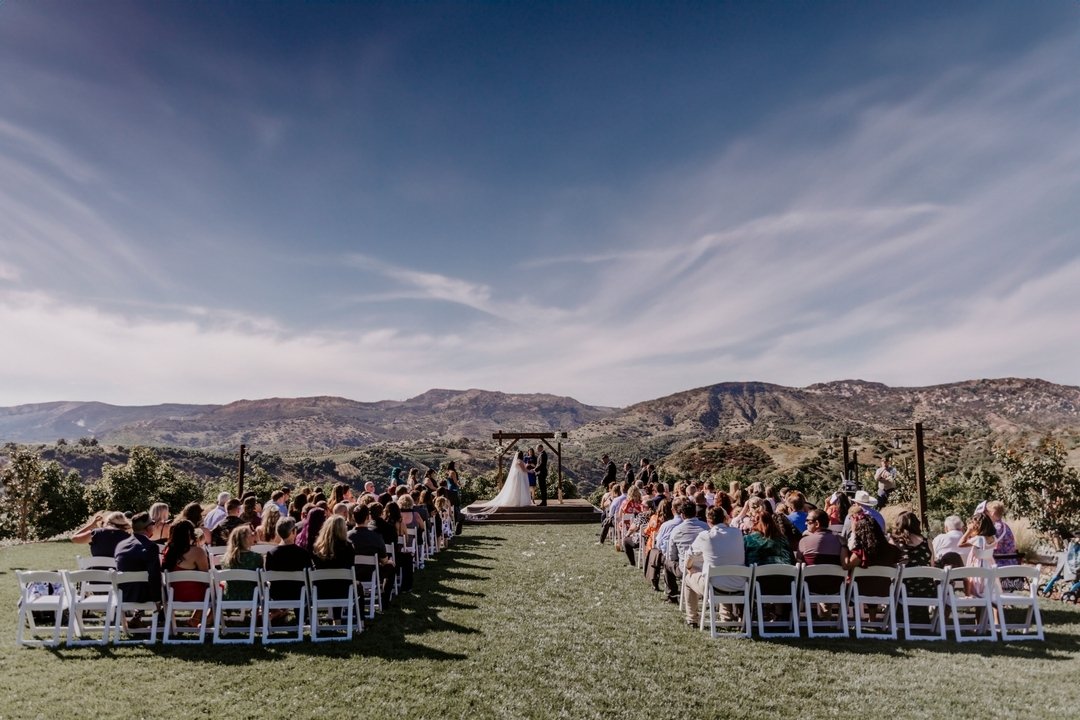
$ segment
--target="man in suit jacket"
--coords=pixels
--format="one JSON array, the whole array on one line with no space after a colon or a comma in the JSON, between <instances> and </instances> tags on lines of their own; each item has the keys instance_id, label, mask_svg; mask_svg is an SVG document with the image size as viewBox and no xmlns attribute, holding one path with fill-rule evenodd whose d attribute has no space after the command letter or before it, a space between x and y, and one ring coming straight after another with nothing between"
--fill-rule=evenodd
<instances>
[{"instance_id":1,"label":"man in suit jacket","mask_svg":"<svg viewBox=\"0 0 1080 720\"><path fill-rule=\"evenodd\" d=\"M535 469L538 487L538 492L540 499L539 506L547 506L547 487L548 465L548 455L543 444L537 445L537 457Z\"/></svg>"},{"instance_id":2,"label":"man in suit jacket","mask_svg":"<svg viewBox=\"0 0 1080 720\"><path fill-rule=\"evenodd\" d=\"M134 571L148 571L148 583L127 583L122 586L123 599L127 602L161 602L161 576L160 547L149 539L152 523L149 513L141 512L132 517L132 535L118 544L114 555L117 571L123 572Z\"/></svg>"}]
</instances>

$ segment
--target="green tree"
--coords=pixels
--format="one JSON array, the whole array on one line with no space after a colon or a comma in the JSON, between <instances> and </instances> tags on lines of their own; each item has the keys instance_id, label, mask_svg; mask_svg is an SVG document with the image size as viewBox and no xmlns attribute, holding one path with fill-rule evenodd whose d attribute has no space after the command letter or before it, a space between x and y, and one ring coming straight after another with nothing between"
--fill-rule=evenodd
<instances>
[{"instance_id":1,"label":"green tree","mask_svg":"<svg viewBox=\"0 0 1080 720\"><path fill-rule=\"evenodd\" d=\"M32 512L39 503L41 498L43 470L39 456L35 453L13 446L9 447L9 461L0 474L0 536L13 537L23 541L30 539L32 528Z\"/></svg>"},{"instance_id":2,"label":"green tree","mask_svg":"<svg viewBox=\"0 0 1080 720\"><path fill-rule=\"evenodd\" d=\"M162 460L151 448L136 447L131 450L127 463L123 465L108 465L103 468L102 478L88 489L86 497L90 510L130 510L136 512L146 510L154 502L166 502L175 513L184 505L201 498L202 489L199 483L186 474L176 470L170 463Z\"/></svg>"},{"instance_id":3,"label":"green tree","mask_svg":"<svg viewBox=\"0 0 1080 720\"><path fill-rule=\"evenodd\" d=\"M78 472L73 470L66 473L58 463L54 461L46 464L43 469L39 503L33 511L31 521L35 538L43 539L52 537L73 529L87 518L88 512L83 483Z\"/></svg>"},{"instance_id":4,"label":"green tree","mask_svg":"<svg viewBox=\"0 0 1080 720\"><path fill-rule=\"evenodd\" d=\"M1027 518L1035 530L1046 537L1062 542L1073 533L1080 530L1080 471L1066 465L1066 451L1060 443L1048 437L1042 440L1034 451L1012 448L999 453L999 459L1006 472L1006 498L1010 507L1016 514Z\"/></svg>"}]
</instances>

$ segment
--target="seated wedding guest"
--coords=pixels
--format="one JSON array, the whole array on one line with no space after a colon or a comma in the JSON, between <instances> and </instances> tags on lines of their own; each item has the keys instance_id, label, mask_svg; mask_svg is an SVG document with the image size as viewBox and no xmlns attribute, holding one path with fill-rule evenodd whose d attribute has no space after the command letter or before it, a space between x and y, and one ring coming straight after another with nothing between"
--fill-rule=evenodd
<instances>
[{"instance_id":1,"label":"seated wedding guest","mask_svg":"<svg viewBox=\"0 0 1080 720\"><path fill-rule=\"evenodd\" d=\"M211 532L211 542L213 546L225 546L231 533L235 528L247 524L240 517L243 505L241 500L234 498L229 500L226 506L227 515Z\"/></svg>"},{"instance_id":2,"label":"seated wedding guest","mask_svg":"<svg viewBox=\"0 0 1080 720\"><path fill-rule=\"evenodd\" d=\"M899 514L894 521L894 527L890 537L891 542L903 553L901 561L905 567L931 567L933 560L933 554L929 542L922 534L921 524L916 513L905 511ZM917 578L904 581L908 594L913 597L934 597L936 588L934 581L928 578ZM919 615L925 615L920 611Z\"/></svg>"},{"instance_id":3,"label":"seated wedding guest","mask_svg":"<svg viewBox=\"0 0 1080 720\"><path fill-rule=\"evenodd\" d=\"M441 547L445 547L447 542L453 537L454 518L453 515L453 506L449 498L445 496L438 496L435 498L436 516L439 521L439 535Z\"/></svg>"},{"instance_id":4,"label":"seated wedding guest","mask_svg":"<svg viewBox=\"0 0 1080 720\"><path fill-rule=\"evenodd\" d=\"M751 531L744 536L745 565L793 564L794 558L789 544L777 519L779 516L774 515L767 501L757 505L751 512Z\"/></svg>"},{"instance_id":5,"label":"seated wedding guest","mask_svg":"<svg viewBox=\"0 0 1080 720\"><path fill-rule=\"evenodd\" d=\"M704 483L703 492L706 506L710 507L715 504L715 498L716 490L714 482L710 479Z\"/></svg>"},{"instance_id":6,"label":"seated wedding guest","mask_svg":"<svg viewBox=\"0 0 1080 720\"><path fill-rule=\"evenodd\" d=\"M102 511L94 514L86 525L76 531L71 539L73 543L90 544L90 554L95 557L114 557L116 548L119 543L130 537L131 524L127 517L121 511L107 512Z\"/></svg>"},{"instance_id":7,"label":"seated wedding guest","mask_svg":"<svg viewBox=\"0 0 1080 720\"><path fill-rule=\"evenodd\" d=\"M233 569L256 570L263 568L263 557L251 549L255 542L255 534L248 525L243 525L233 530L229 537L226 551L221 563L222 569ZM249 600L256 583L245 581L231 581L225 584L224 600L229 601Z\"/></svg>"},{"instance_id":8,"label":"seated wedding guest","mask_svg":"<svg viewBox=\"0 0 1080 720\"><path fill-rule=\"evenodd\" d=\"M635 485L631 485L627 491L626 500L620 504L616 520L624 534L628 531L632 520L644 509L642 490Z\"/></svg>"},{"instance_id":9,"label":"seated wedding guest","mask_svg":"<svg viewBox=\"0 0 1080 720\"><path fill-rule=\"evenodd\" d=\"M369 508L361 504L353 506L352 513L354 526L347 536L348 541L352 544L355 555L374 556L378 559L383 596L389 598L392 587L395 570L392 559L386 549L384 539L379 533L369 526L371 520ZM364 566L357 566L356 571L358 579L365 582L371 579L371 568Z\"/></svg>"},{"instance_id":10,"label":"seated wedding guest","mask_svg":"<svg viewBox=\"0 0 1080 720\"><path fill-rule=\"evenodd\" d=\"M733 499L738 498L743 489L740 481L736 480L729 481L728 493Z\"/></svg>"},{"instance_id":11,"label":"seated wedding guest","mask_svg":"<svg viewBox=\"0 0 1080 720\"><path fill-rule=\"evenodd\" d=\"M829 516L823 510L812 510L807 513L806 521L807 529L806 533L800 540L797 550L796 559L809 566L817 564L842 565L847 556L847 548L843 546L839 537L829 530Z\"/></svg>"},{"instance_id":12,"label":"seated wedding guest","mask_svg":"<svg viewBox=\"0 0 1080 720\"><path fill-rule=\"evenodd\" d=\"M327 513L323 508L316 506L310 509L297 537L297 544L302 547L310 553L314 553L314 545L327 519Z\"/></svg>"},{"instance_id":13,"label":"seated wedding guest","mask_svg":"<svg viewBox=\"0 0 1080 720\"><path fill-rule=\"evenodd\" d=\"M686 558L694 541L701 532L708 530L708 524L697 518L697 506L693 501L687 500L680 506L682 522L673 528L668 537L667 543L663 550L664 554L665 581L668 602L678 603L680 593L678 581L682 577Z\"/></svg>"},{"instance_id":14,"label":"seated wedding guest","mask_svg":"<svg viewBox=\"0 0 1080 720\"><path fill-rule=\"evenodd\" d=\"M335 504L331 514L345 518L348 524L351 520L351 513L349 504L342 502Z\"/></svg>"},{"instance_id":15,"label":"seated wedding guest","mask_svg":"<svg viewBox=\"0 0 1080 720\"><path fill-rule=\"evenodd\" d=\"M397 503L392 502L383 508L383 516L387 525L392 528L395 535L394 543L398 570L401 577L401 592L407 592L412 590L414 578L413 556L398 540L406 536L406 527L402 517L401 508Z\"/></svg>"},{"instance_id":16,"label":"seated wedding guest","mask_svg":"<svg viewBox=\"0 0 1080 720\"><path fill-rule=\"evenodd\" d=\"M148 572L148 581L144 583L125 583L121 586L123 601L137 603L148 602L161 603L161 586L160 547L148 537L152 522L149 514L144 512L134 515L131 520L132 534L117 544L114 555L117 572ZM142 627L142 611L137 611L128 624L132 627Z\"/></svg>"},{"instance_id":17,"label":"seated wedding guest","mask_svg":"<svg viewBox=\"0 0 1080 720\"><path fill-rule=\"evenodd\" d=\"M202 505L197 502L190 502L181 510L180 517L189 521L193 526L197 532L206 530ZM206 531L207 535L209 540L209 531Z\"/></svg>"},{"instance_id":18,"label":"seated wedding guest","mask_svg":"<svg viewBox=\"0 0 1080 720\"><path fill-rule=\"evenodd\" d=\"M807 513L805 499L802 493L797 491L792 491L785 499L785 503L791 511L787 516L800 536L807 531L806 523Z\"/></svg>"},{"instance_id":19,"label":"seated wedding guest","mask_svg":"<svg viewBox=\"0 0 1080 720\"><path fill-rule=\"evenodd\" d=\"M890 543L875 520L867 512L858 512L848 517L854 520L850 551L845 567L850 570L856 568L868 568L874 566L894 567L902 562L902 552ZM885 578L863 578L856 581L861 592L870 596L880 596L888 592L890 582ZM872 610L867 612L873 621L875 614Z\"/></svg>"},{"instance_id":20,"label":"seated wedding guest","mask_svg":"<svg viewBox=\"0 0 1080 720\"><path fill-rule=\"evenodd\" d=\"M256 532L256 542L267 544L276 544L278 540L276 533L277 522L281 519L282 514L276 504L271 503L267 505L262 514L262 521Z\"/></svg>"},{"instance_id":21,"label":"seated wedding guest","mask_svg":"<svg viewBox=\"0 0 1080 720\"><path fill-rule=\"evenodd\" d=\"M325 522L314 545L313 562L316 569L353 569L355 551L347 536L345 519L335 514ZM319 596L326 598L339 598L346 597L351 580L321 581L318 585ZM340 610L335 610L335 617L340 616Z\"/></svg>"},{"instance_id":22,"label":"seated wedding guest","mask_svg":"<svg viewBox=\"0 0 1080 720\"><path fill-rule=\"evenodd\" d=\"M960 548L960 542L964 534L964 522L957 514L946 517L943 524L944 532L933 539L934 562L936 566L943 567L947 564L951 566L966 566L970 548Z\"/></svg>"},{"instance_id":23,"label":"seated wedding guest","mask_svg":"<svg viewBox=\"0 0 1080 720\"><path fill-rule=\"evenodd\" d=\"M302 514L303 510L308 503L308 496L302 492L299 492L292 500L289 509L288 515L293 518L294 521L298 523L303 519Z\"/></svg>"},{"instance_id":24,"label":"seated wedding guest","mask_svg":"<svg viewBox=\"0 0 1080 720\"><path fill-rule=\"evenodd\" d=\"M777 505L777 510L773 515L773 520L783 535L793 555L802 537L802 533L798 531L793 522L789 519L788 515L792 512L786 504L782 502Z\"/></svg>"},{"instance_id":25,"label":"seated wedding guest","mask_svg":"<svg viewBox=\"0 0 1080 720\"><path fill-rule=\"evenodd\" d=\"M843 525L846 518L851 503L850 499L844 491L838 491L830 495L825 504L825 510L829 517L830 524L837 525Z\"/></svg>"},{"instance_id":26,"label":"seated wedding guest","mask_svg":"<svg viewBox=\"0 0 1080 720\"><path fill-rule=\"evenodd\" d=\"M288 512L288 507L286 499L286 492L283 490L276 490L271 495L270 504L264 508L264 513L272 507L277 509L279 518L287 514Z\"/></svg>"},{"instance_id":27,"label":"seated wedding guest","mask_svg":"<svg viewBox=\"0 0 1080 720\"><path fill-rule=\"evenodd\" d=\"M151 531L149 535L150 539L156 544L163 545L167 542L169 533L170 514L168 504L159 502L151 505L149 512L151 520Z\"/></svg>"},{"instance_id":28,"label":"seated wedding guest","mask_svg":"<svg viewBox=\"0 0 1080 720\"><path fill-rule=\"evenodd\" d=\"M709 506L706 497L706 493L703 491L698 491L692 495L696 508L696 517L704 523L706 520L706 512Z\"/></svg>"},{"instance_id":29,"label":"seated wedding guest","mask_svg":"<svg viewBox=\"0 0 1080 720\"><path fill-rule=\"evenodd\" d=\"M170 536L161 560L162 568L166 572L189 571L200 571L205 572L209 570L209 559L206 551L196 543L194 526L187 519L180 519L174 522L170 530ZM191 581L184 581L173 584L174 599L179 602L197 602L202 600L207 587L206 583ZM193 628L201 623L201 613L196 612L188 622Z\"/></svg>"},{"instance_id":30,"label":"seated wedding guest","mask_svg":"<svg viewBox=\"0 0 1080 720\"><path fill-rule=\"evenodd\" d=\"M618 493L609 505L607 515L603 522L599 542L598 544L604 544L608 533L615 525L619 518L622 506L627 500L627 494L628 486L624 483L616 485Z\"/></svg>"},{"instance_id":31,"label":"seated wedding guest","mask_svg":"<svg viewBox=\"0 0 1080 720\"><path fill-rule=\"evenodd\" d=\"M985 512L977 512L971 519L960 542L960 548L971 548L966 567L990 569L995 567L993 553L996 542L996 531L993 522ZM985 582L980 578L974 578L964 581L968 593L983 598L985 591Z\"/></svg>"},{"instance_id":32,"label":"seated wedding guest","mask_svg":"<svg viewBox=\"0 0 1080 720\"><path fill-rule=\"evenodd\" d=\"M852 511L856 511L861 514L865 514L875 520L884 536L886 529L886 523L883 516L875 508L877 503L877 499L869 495L869 493L863 490L859 490L855 494L841 533L842 537L850 537L853 531L853 518Z\"/></svg>"},{"instance_id":33,"label":"seated wedding guest","mask_svg":"<svg viewBox=\"0 0 1080 720\"><path fill-rule=\"evenodd\" d=\"M290 515L280 518L276 528L276 533L280 539L280 544L266 553L265 560L265 569L269 571L286 572L299 572L311 567L311 555L303 548L296 544L296 522ZM270 599L276 601L299 600L304 581L276 581L271 583L269 593ZM271 620L277 620L287 615L288 611L284 610L271 611Z\"/></svg>"},{"instance_id":34,"label":"seated wedding guest","mask_svg":"<svg viewBox=\"0 0 1080 720\"><path fill-rule=\"evenodd\" d=\"M626 533L623 540L623 548L629 561L630 566L635 566L636 562L635 549L642 545L642 533L644 529L648 524L651 518L655 513L648 504L642 503L641 510L630 518Z\"/></svg>"},{"instance_id":35,"label":"seated wedding guest","mask_svg":"<svg viewBox=\"0 0 1080 720\"><path fill-rule=\"evenodd\" d=\"M725 490L718 490L715 494L713 504L722 508L725 512L726 517L730 519L734 506L732 497Z\"/></svg>"},{"instance_id":36,"label":"seated wedding guest","mask_svg":"<svg viewBox=\"0 0 1080 720\"><path fill-rule=\"evenodd\" d=\"M243 498L240 516L241 521L255 532L261 524L261 518L257 498L253 495L248 495Z\"/></svg>"},{"instance_id":37,"label":"seated wedding guest","mask_svg":"<svg viewBox=\"0 0 1080 720\"><path fill-rule=\"evenodd\" d=\"M775 508L781 499L777 489L775 486L770 485L765 487L765 498L769 504L772 511L775 512Z\"/></svg>"},{"instance_id":38,"label":"seated wedding guest","mask_svg":"<svg viewBox=\"0 0 1080 720\"><path fill-rule=\"evenodd\" d=\"M701 603L706 589L707 576L703 573L704 568L726 565L744 565L743 537L740 531L727 525L727 515L723 509L715 505L707 511L708 530L699 533L691 545L684 566L684 579L682 588L687 624L695 627L699 624ZM743 588L743 579L721 577L714 580L715 587L722 591L737 591ZM722 604L719 610L721 619L732 620L732 609Z\"/></svg>"},{"instance_id":39,"label":"seated wedding guest","mask_svg":"<svg viewBox=\"0 0 1080 720\"><path fill-rule=\"evenodd\" d=\"M414 530L416 533L418 546L422 546L425 534L426 524L412 496L408 494L404 494L398 498L397 503L401 513L402 520L407 530Z\"/></svg>"},{"instance_id":40,"label":"seated wedding guest","mask_svg":"<svg viewBox=\"0 0 1080 720\"><path fill-rule=\"evenodd\" d=\"M644 546L642 550L646 555L644 564L646 581L650 583L655 591L660 591L659 583L663 575L663 555L657 544L658 535L661 527L674 518L672 500L663 498L659 503L657 510L652 513L647 524L641 531L641 535L644 539Z\"/></svg>"},{"instance_id":41,"label":"seated wedding guest","mask_svg":"<svg viewBox=\"0 0 1080 720\"><path fill-rule=\"evenodd\" d=\"M196 527L204 527L212 531L227 515L226 506L232 495L228 492L220 492L217 497L217 504Z\"/></svg>"}]
</instances>

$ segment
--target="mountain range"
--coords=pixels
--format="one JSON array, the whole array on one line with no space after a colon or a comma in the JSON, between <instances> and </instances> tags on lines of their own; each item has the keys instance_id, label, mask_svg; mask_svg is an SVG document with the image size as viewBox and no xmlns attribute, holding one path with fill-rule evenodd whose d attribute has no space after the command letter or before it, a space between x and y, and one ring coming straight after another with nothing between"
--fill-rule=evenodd
<instances>
[{"instance_id":1,"label":"mountain range","mask_svg":"<svg viewBox=\"0 0 1080 720\"><path fill-rule=\"evenodd\" d=\"M451 442L489 440L493 430L573 431L572 439L591 445L613 437L667 446L682 440L774 439L785 443L825 439L840 433L883 434L919 421L938 427L981 433L1040 432L1080 428L1080 388L1033 379L1004 378L975 380L927 387L889 387L880 383L846 380L795 388L760 382L725 382L619 408L589 406L567 397L544 394L512 394L479 390L432 390L404 401L359 402L337 397L283 398L238 401L224 405L165 405L128 407L92 402L57 402L0 408L0 442L45 443L64 438L93 437L104 443L131 445L140 444L222 450L246 444L266 450L320 453L401 441Z\"/></svg>"}]
</instances>

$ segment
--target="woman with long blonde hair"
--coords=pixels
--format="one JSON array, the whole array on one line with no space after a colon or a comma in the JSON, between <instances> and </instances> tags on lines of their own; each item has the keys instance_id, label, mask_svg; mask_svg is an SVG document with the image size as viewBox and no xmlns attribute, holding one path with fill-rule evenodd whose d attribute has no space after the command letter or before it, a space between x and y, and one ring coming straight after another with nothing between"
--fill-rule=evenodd
<instances>
[{"instance_id":1,"label":"woman with long blonde hair","mask_svg":"<svg viewBox=\"0 0 1080 720\"><path fill-rule=\"evenodd\" d=\"M261 569L263 565L263 557L251 549L255 542L256 535L248 525L242 525L235 528L229 535L226 551L221 563L222 569L235 569L254 570ZM245 581L241 582L231 581L225 585L224 601L249 600L255 583Z\"/></svg>"},{"instance_id":2,"label":"woman with long blonde hair","mask_svg":"<svg viewBox=\"0 0 1080 720\"><path fill-rule=\"evenodd\" d=\"M271 503L264 507L261 524L256 531L256 541L260 543L279 544L280 539L277 535L276 526L281 517L280 509L276 505Z\"/></svg>"}]
</instances>

